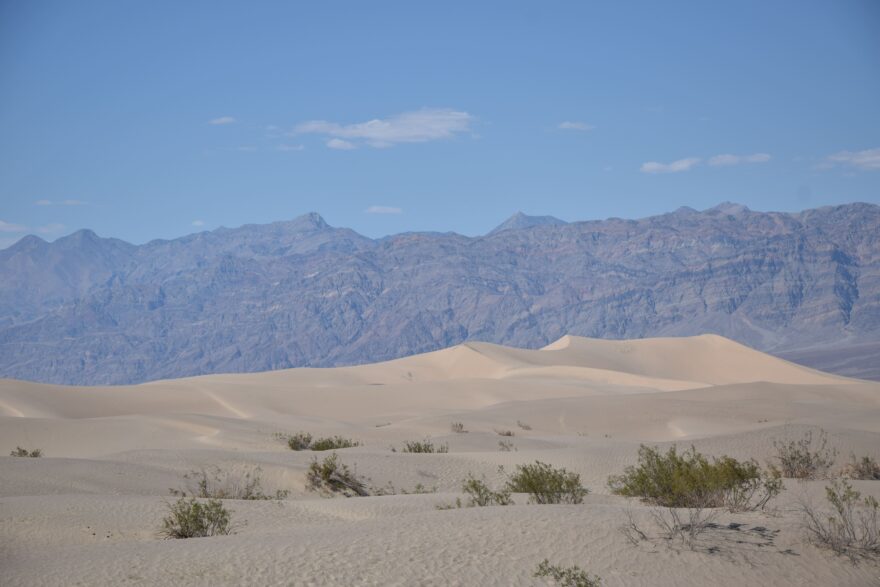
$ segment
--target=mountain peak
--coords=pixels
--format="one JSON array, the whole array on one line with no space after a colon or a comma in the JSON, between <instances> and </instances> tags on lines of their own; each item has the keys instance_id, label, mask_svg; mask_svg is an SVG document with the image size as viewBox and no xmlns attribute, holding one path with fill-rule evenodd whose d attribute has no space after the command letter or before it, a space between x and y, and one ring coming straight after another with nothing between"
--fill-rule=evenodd
<instances>
[{"instance_id":1,"label":"mountain peak","mask_svg":"<svg viewBox=\"0 0 880 587\"><path fill-rule=\"evenodd\" d=\"M517 230L530 228L538 226L557 225L563 225L568 223L552 216L533 216L527 215L520 211L518 211L487 234L491 235L506 230Z\"/></svg>"},{"instance_id":2,"label":"mountain peak","mask_svg":"<svg viewBox=\"0 0 880 587\"><path fill-rule=\"evenodd\" d=\"M324 229L331 227L326 222L321 215L316 212L310 212L294 218L290 223L298 228Z\"/></svg>"},{"instance_id":3,"label":"mountain peak","mask_svg":"<svg viewBox=\"0 0 880 587\"><path fill-rule=\"evenodd\" d=\"M750 209L744 205L732 202L726 201L706 210L707 213L718 213L722 214L735 215L746 212L750 212Z\"/></svg>"}]
</instances>

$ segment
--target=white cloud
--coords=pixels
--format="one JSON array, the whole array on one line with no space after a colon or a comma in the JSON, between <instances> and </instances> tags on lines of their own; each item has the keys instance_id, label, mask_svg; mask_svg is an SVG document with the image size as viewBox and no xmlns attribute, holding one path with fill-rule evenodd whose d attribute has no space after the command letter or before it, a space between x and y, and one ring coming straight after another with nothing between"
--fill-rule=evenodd
<instances>
[{"instance_id":1,"label":"white cloud","mask_svg":"<svg viewBox=\"0 0 880 587\"><path fill-rule=\"evenodd\" d=\"M195 227L201 227L205 225L205 221L198 219L192 221L191 225Z\"/></svg>"},{"instance_id":2,"label":"white cloud","mask_svg":"<svg viewBox=\"0 0 880 587\"><path fill-rule=\"evenodd\" d=\"M595 127L586 123L582 122L572 121L564 121L558 125L558 128L564 130L570 130L586 132L594 129Z\"/></svg>"},{"instance_id":3,"label":"white cloud","mask_svg":"<svg viewBox=\"0 0 880 587\"><path fill-rule=\"evenodd\" d=\"M353 143L340 139L334 138L326 141L326 145L328 148L340 150L351 150L357 148Z\"/></svg>"},{"instance_id":4,"label":"white cloud","mask_svg":"<svg viewBox=\"0 0 880 587\"><path fill-rule=\"evenodd\" d=\"M46 199L42 199L34 202L35 205L40 206L48 206L53 205L51 201Z\"/></svg>"},{"instance_id":5,"label":"white cloud","mask_svg":"<svg viewBox=\"0 0 880 587\"><path fill-rule=\"evenodd\" d=\"M880 148L875 148L855 152L843 151L827 156L825 168L838 164L848 165L863 170L876 170L880 169Z\"/></svg>"},{"instance_id":6,"label":"white cloud","mask_svg":"<svg viewBox=\"0 0 880 587\"><path fill-rule=\"evenodd\" d=\"M708 161L709 166L731 166L746 163L764 163L770 160L771 156L766 153L756 153L749 155L740 155L724 154L713 156Z\"/></svg>"},{"instance_id":7,"label":"white cloud","mask_svg":"<svg viewBox=\"0 0 880 587\"><path fill-rule=\"evenodd\" d=\"M278 151L286 152L297 151L302 151L306 148L302 144L294 145L280 144L276 147Z\"/></svg>"},{"instance_id":8,"label":"white cloud","mask_svg":"<svg viewBox=\"0 0 880 587\"><path fill-rule=\"evenodd\" d=\"M59 232L65 228L63 224L57 223L51 223L37 228L36 231L42 234L49 234Z\"/></svg>"},{"instance_id":9,"label":"white cloud","mask_svg":"<svg viewBox=\"0 0 880 587\"><path fill-rule=\"evenodd\" d=\"M12 232L16 233L19 232L25 232L29 229L25 226L19 225L13 223L9 223L2 220L0 220L0 232Z\"/></svg>"},{"instance_id":10,"label":"white cloud","mask_svg":"<svg viewBox=\"0 0 880 587\"><path fill-rule=\"evenodd\" d=\"M213 125L226 125L231 124L236 122L236 118L229 116L220 116L222 117L215 118L208 121L208 124Z\"/></svg>"},{"instance_id":11,"label":"white cloud","mask_svg":"<svg viewBox=\"0 0 880 587\"><path fill-rule=\"evenodd\" d=\"M473 117L466 112L449 109L434 109L426 108L421 110L402 113L383 119L374 119L366 122L346 125L320 120L308 121L295 126L294 133L310 133L319 134L335 138L327 142L327 147L338 148L331 145L332 140L346 139L342 142L352 146L340 148L350 148L356 145L350 141L360 140L373 147L380 148L402 143L415 143L450 138L460 133L469 131Z\"/></svg>"},{"instance_id":12,"label":"white cloud","mask_svg":"<svg viewBox=\"0 0 880 587\"><path fill-rule=\"evenodd\" d=\"M700 162L700 158L685 158L666 164L655 162L647 162L642 164L640 171L644 173L671 173L688 171Z\"/></svg>"},{"instance_id":13,"label":"white cloud","mask_svg":"<svg viewBox=\"0 0 880 587\"><path fill-rule=\"evenodd\" d=\"M403 210L399 207L383 206L378 206L374 205L364 210L365 213L374 214L402 214Z\"/></svg>"}]
</instances>

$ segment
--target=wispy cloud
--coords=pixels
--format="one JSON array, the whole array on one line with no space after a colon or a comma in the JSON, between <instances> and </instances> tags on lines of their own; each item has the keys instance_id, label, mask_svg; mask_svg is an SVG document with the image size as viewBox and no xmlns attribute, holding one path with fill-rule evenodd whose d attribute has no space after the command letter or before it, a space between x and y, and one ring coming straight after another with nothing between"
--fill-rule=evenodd
<instances>
[{"instance_id":1,"label":"wispy cloud","mask_svg":"<svg viewBox=\"0 0 880 587\"><path fill-rule=\"evenodd\" d=\"M208 121L208 124L213 125L225 125L232 124L236 122L236 118L229 116L221 116Z\"/></svg>"},{"instance_id":2,"label":"wispy cloud","mask_svg":"<svg viewBox=\"0 0 880 587\"><path fill-rule=\"evenodd\" d=\"M595 127L592 125L583 122L573 121L564 121L558 125L558 129L567 130L579 131L584 132L593 130Z\"/></svg>"},{"instance_id":3,"label":"wispy cloud","mask_svg":"<svg viewBox=\"0 0 880 587\"><path fill-rule=\"evenodd\" d=\"M749 155L744 155L722 154L711 157L708 161L709 166L730 166L742 164L746 164L763 163L767 162L771 159L771 155L764 153L757 153Z\"/></svg>"},{"instance_id":4,"label":"wispy cloud","mask_svg":"<svg viewBox=\"0 0 880 587\"><path fill-rule=\"evenodd\" d=\"M457 134L469 131L473 117L466 112L449 109L440 109L427 108L416 111L406 112L383 119L375 119L360 123L346 125L320 120L307 121L296 126L293 132L302 134L311 133L334 137L326 142L329 148L351 148L357 145L352 141L362 141L370 146L378 148L388 147L402 143L414 143L451 138ZM349 146L340 146L344 143Z\"/></svg>"},{"instance_id":5,"label":"wispy cloud","mask_svg":"<svg viewBox=\"0 0 880 587\"><path fill-rule=\"evenodd\" d=\"M201 227L205 225L205 221L198 219L191 221L191 225L195 227Z\"/></svg>"},{"instance_id":6,"label":"wispy cloud","mask_svg":"<svg viewBox=\"0 0 880 587\"><path fill-rule=\"evenodd\" d=\"M367 208L364 212L370 214L402 214L403 210L399 207L383 206L374 205Z\"/></svg>"},{"instance_id":7,"label":"wispy cloud","mask_svg":"<svg viewBox=\"0 0 880 587\"><path fill-rule=\"evenodd\" d=\"M7 222L0 220L0 232L13 233L25 232L29 229L25 226Z\"/></svg>"},{"instance_id":8,"label":"wispy cloud","mask_svg":"<svg viewBox=\"0 0 880 587\"><path fill-rule=\"evenodd\" d=\"M822 167L828 168L837 165L844 165L856 168L862 170L876 170L880 169L880 148L875 148L855 152L847 151L841 151L827 157Z\"/></svg>"},{"instance_id":9,"label":"wispy cloud","mask_svg":"<svg viewBox=\"0 0 880 587\"><path fill-rule=\"evenodd\" d=\"M354 144L348 141L336 138L333 138L326 141L326 145L328 148L340 150L352 150L357 148Z\"/></svg>"},{"instance_id":10,"label":"wispy cloud","mask_svg":"<svg viewBox=\"0 0 880 587\"><path fill-rule=\"evenodd\" d=\"M34 205L41 206L85 206L90 204L88 202L76 199L67 199L58 201L54 201L46 199L41 199L34 202Z\"/></svg>"},{"instance_id":11,"label":"wispy cloud","mask_svg":"<svg viewBox=\"0 0 880 587\"><path fill-rule=\"evenodd\" d=\"M297 151L303 151L305 148L305 146L301 144L293 145L284 144L280 144L276 147L278 151L286 152Z\"/></svg>"},{"instance_id":12,"label":"wispy cloud","mask_svg":"<svg viewBox=\"0 0 880 587\"><path fill-rule=\"evenodd\" d=\"M642 164L640 168L640 172L653 174L664 173L672 173L688 171L698 164L702 160L698 158L684 158L667 164L656 162L647 162Z\"/></svg>"}]
</instances>

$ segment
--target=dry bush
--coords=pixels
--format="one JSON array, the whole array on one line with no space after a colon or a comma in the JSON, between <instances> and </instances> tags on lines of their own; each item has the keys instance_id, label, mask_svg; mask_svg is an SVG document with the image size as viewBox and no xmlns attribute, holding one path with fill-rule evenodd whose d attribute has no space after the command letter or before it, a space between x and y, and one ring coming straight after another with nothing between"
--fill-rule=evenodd
<instances>
[{"instance_id":1,"label":"dry bush","mask_svg":"<svg viewBox=\"0 0 880 587\"><path fill-rule=\"evenodd\" d=\"M521 429L526 430L528 431L533 429L532 428L532 427L526 423L519 420L518 419L517 424Z\"/></svg>"},{"instance_id":2,"label":"dry bush","mask_svg":"<svg viewBox=\"0 0 880 587\"><path fill-rule=\"evenodd\" d=\"M530 503L545 504L580 504L589 491L581 485L579 475L562 468L555 468L548 464L537 461L533 464L517 465L517 470L508 479L506 489L512 493L528 493L530 497Z\"/></svg>"},{"instance_id":3,"label":"dry bush","mask_svg":"<svg viewBox=\"0 0 880 587\"><path fill-rule=\"evenodd\" d=\"M10 456L17 457L39 458L43 456L41 449L34 449L29 451L17 445L16 449L10 452Z\"/></svg>"},{"instance_id":4,"label":"dry bush","mask_svg":"<svg viewBox=\"0 0 880 587\"><path fill-rule=\"evenodd\" d=\"M826 489L826 498L831 507L830 511L818 511L809 501L803 501L800 505L807 531L813 541L819 545L827 547L839 554L847 556L854 562L861 558L880 560L880 503L871 496L864 498L847 481L834 479Z\"/></svg>"},{"instance_id":5,"label":"dry bush","mask_svg":"<svg viewBox=\"0 0 880 587\"><path fill-rule=\"evenodd\" d=\"M365 496L369 495L364 483L344 464L338 462L337 454L333 453L321 462L314 458L307 471L307 489L332 494L339 493L347 497L356 496Z\"/></svg>"},{"instance_id":6,"label":"dry bush","mask_svg":"<svg viewBox=\"0 0 880 587\"><path fill-rule=\"evenodd\" d=\"M467 479L462 483L462 491L469 496L468 506L473 507L479 507L495 505L512 505L511 492L505 488L498 491L493 491L487 486L484 480L476 479L473 475L469 474Z\"/></svg>"},{"instance_id":7,"label":"dry bush","mask_svg":"<svg viewBox=\"0 0 880 587\"><path fill-rule=\"evenodd\" d=\"M499 440L498 444L500 451L504 452L517 451L512 441L506 440Z\"/></svg>"},{"instance_id":8,"label":"dry bush","mask_svg":"<svg viewBox=\"0 0 880 587\"><path fill-rule=\"evenodd\" d=\"M230 534L232 530L230 519L232 512L225 509L221 501L216 499L211 499L204 503L200 502L193 498L188 500L182 497L176 502L168 505L169 515L164 518L160 533L163 537L171 539L178 539Z\"/></svg>"},{"instance_id":9,"label":"dry bush","mask_svg":"<svg viewBox=\"0 0 880 587\"><path fill-rule=\"evenodd\" d=\"M774 441L773 445L777 452L776 459L779 463L783 478L812 479L823 478L834 463L837 456L837 450L828 447L828 434L820 428L818 435L814 437L812 430L806 432L800 440L780 441Z\"/></svg>"},{"instance_id":10,"label":"dry bush","mask_svg":"<svg viewBox=\"0 0 880 587\"><path fill-rule=\"evenodd\" d=\"M507 437L513 437L515 433L511 430L503 430L495 429L496 434Z\"/></svg>"},{"instance_id":11,"label":"dry bush","mask_svg":"<svg viewBox=\"0 0 880 587\"><path fill-rule=\"evenodd\" d=\"M601 578L594 575L592 576L578 566L564 567L557 565L551 565L548 559L544 559L538 566L534 574L535 577L549 577L558 587L600 587L602 583Z\"/></svg>"},{"instance_id":12,"label":"dry bush","mask_svg":"<svg viewBox=\"0 0 880 587\"><path fill-rule=\"evenodd\" d=\"M423 441L409 441L405 442L402 452L407 453L449 453L448 444L441 444L436 446L429 440L427 439Z\"/></svg>"},{"instance_id":13,"label":"dry bush","mask_svg":"<svg viewBox=\"0 0 880 587\"><path fill-rule=\"evenodd\" d=\"M218 467L214 467L210 472L204 469L192 470L184 475L185 488L170 489L170 493L175 496L221 499L254 500L281 500L289 496L289 490L278 490L273 494L264 494L262 487L262 470L259 466L242 474L227 472Z\"/></svg>"},{"instance_id":14,"label":"dry bush","mask_svg":"<svg viewBox=\"0 0 880 587\"><path fill-rule=\"evenodd\" d=\"M293 435L284 436L280 435L287 443L292 450L299 451L303 450L322 451L356 447L360 446L361 442L339 436L326 437L314 439L310 433L300 432Z\"/></svg>"},{"instance_id":15,"label":"dry bush","mask_svg":"<svg viewBox=\"0 0 880 587\"><path fill-rule=\"evenodd\" d=\"M457 433L466 433L468 432L465 428L463 423L461 422L452 422L450 427L452 432Z\"/></svg>"},{"instance_id":16,"label":"dry bush","mask_svg":"<svg viewBox=\"0 0 880 587\"><path fill-rule=\"evenodd\" d=\"M864 456L859 460L853 453L851 456L851 462L846 464L841 470L840 475L849 479L862 480L880 480L880 465L873 457Z\"/></svg>"},{"instance_id":17,"label":"dry bush","mask_svg":"<svg viewBox=\"0 0 880 587\"><path fill-rule=\"evenodd\" d=\"M742 462L727 456L710 460L693 448L680 454L674 445L663 455L658 448L642 445L639 450L639 462L637 466L627 467L623 475L609 477L608 485L613 494L641 498L648 503L671 508L708 508L723 507L736 511L763 509L769 501L784 489L778 471L763 472L755 461Z\"/></svg>"}]
</instances>

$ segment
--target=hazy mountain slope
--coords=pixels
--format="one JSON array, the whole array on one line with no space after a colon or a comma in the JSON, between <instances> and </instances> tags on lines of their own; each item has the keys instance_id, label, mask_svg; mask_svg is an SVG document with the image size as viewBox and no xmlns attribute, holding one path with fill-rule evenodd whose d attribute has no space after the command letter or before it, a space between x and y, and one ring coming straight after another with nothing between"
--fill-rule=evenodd
<instances>
[{"instance_id":1,"label":"hazy mountain slope","mask_svg":"<svg viewBox=\"0 0 880 587\"><path fill-rule=\"evenodd\" d=\"M203 373L349 364L383 360L476 340L537 348L569 333L598 338L623 338L718 333L763 350L781 352L832 344L841 347L880 340L880 207L863 203L793 213L755 213L732 203L701 212L688 209L640 220L613 219L565 224L515 217L517 224L475 239L451 233L408 233L372 240L345 229L329 227L316 213L269 225L222 229L136 247L82 232L52 243L21 242L0 253L0 375L49 382L78 383L122 383ZM59 252L82 240L76 254Z\"/></svg>"}]
</instances>

